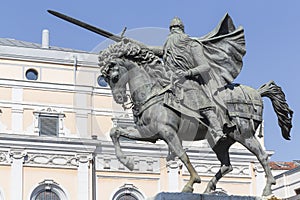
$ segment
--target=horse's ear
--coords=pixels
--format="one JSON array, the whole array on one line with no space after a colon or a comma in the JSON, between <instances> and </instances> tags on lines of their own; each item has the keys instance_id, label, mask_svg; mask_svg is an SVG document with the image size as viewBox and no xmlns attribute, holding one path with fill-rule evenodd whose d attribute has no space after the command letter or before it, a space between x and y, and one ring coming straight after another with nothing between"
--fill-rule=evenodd
<instances>
[{"instance_id":1,"label":"horse's ear","mask_svg":"<svg viewBox=\"0 0 300 200\"><path fill-rule=\"evenodd\" d=\"M110 70L109 66L105 65L107 66L103 66L101 70L100 68L101 75L100 76L104 77L104 78L108 76L109 74L109 70Z\"/></svg>"},{"instance_id":2,"label":"horse's ear","mask_svg":"<svg viewBox=\"0 0 300 200\"><path fill-rule=\"evenodd\" d=\"M123 38L122 41L125 45L126 44L130 42L131 41L127 38Z\"/></svg>"}]
</instances>

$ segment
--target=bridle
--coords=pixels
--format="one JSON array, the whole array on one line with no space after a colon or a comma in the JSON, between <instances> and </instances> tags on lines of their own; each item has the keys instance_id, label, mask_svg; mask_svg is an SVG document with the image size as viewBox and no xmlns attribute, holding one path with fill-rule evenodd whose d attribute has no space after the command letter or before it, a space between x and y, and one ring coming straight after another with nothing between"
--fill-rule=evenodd
<instances>
[{"instance_id":1,"label":"bridle","mask_svg":"<svg viewBox=\"0 0 300 200\"><path fill-rule=\"evenodd\" d=\"M131 102L125 102L122 104L122 108L125 110L128 110L133 108L134 106L134 104L132 100L131 95L127 94L126 93L126 98L127 96L130 101Z\"/></svg>"}]
</instances>

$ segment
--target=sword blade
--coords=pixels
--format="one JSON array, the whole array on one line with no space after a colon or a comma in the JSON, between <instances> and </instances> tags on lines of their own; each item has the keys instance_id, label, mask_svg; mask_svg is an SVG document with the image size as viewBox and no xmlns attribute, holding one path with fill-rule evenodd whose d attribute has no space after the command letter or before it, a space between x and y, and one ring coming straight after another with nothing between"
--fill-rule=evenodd
<instances>
[{"instance_id":1,"label":"sword blade","mask_svg":"<svg viewBox=\"0 0 300 200\"><path fill-rule=\"evenodd\" d=\"M119 36L102 29L96 27L81 21L68 16L58 12L52 10L48 10L49 13L59 18L69 22L76 25L93 32L97 34L101 35L114 41L118 42L122 40L122 37Z\"/></svg>"}]
</instances>

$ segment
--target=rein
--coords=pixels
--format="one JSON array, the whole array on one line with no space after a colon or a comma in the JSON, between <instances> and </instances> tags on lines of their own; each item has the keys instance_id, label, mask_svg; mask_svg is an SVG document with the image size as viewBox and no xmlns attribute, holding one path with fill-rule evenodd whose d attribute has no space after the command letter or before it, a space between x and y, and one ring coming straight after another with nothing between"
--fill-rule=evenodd
<instances>
[{"instance_id":1,"label":"rein","mask_svg":"<svg viewBox=\"0 0 300 200\"><path fill-rule=\"evenodd\" d=\"M164 98L160 96L168 91L170 91L174 93L175 89L175 86L179 80L174 79L172 75L171 77L171 83L165 87L163 88L158 92L152 94L144 101L140 103L134 103L130 95L127 94L130 100L130 102L122 104L123 109L126 110L131 109L131 108L135 110L134 115L138 116L139 115L148 108L154 104L162 100Z\"/></svg>"},{"instance_id":2,"label":"rein","mask_svg":"<svg viewBox=\"0 0 300 200\"><path fill-rule=\"evenodd\" d=\"M150 95L149 96L146 100L140 103L134 103L130 95L128 93L127 96L128 98L129 96L130 102L123 103L122 106L124 110L133 109L136 111L134 115L138 116L139 115L145 111L148 108L154 104L162 100L163 98L161 95L165 93L169 90L172 90L173 84L169 84L169 85L161 89L161 90Z\"/></svg>"},{"instance_id":3,"label":"rein","mask_svg":"<svg viewBox=\"0 0 300 200\"><path fill-rule=\"evenodd\" d=\"M133 108L134 104L130 95L129 94L125 95L130 99L130 102L124 102L122 105L123 109L126 110Z\"/></svg>"}]
</instances>

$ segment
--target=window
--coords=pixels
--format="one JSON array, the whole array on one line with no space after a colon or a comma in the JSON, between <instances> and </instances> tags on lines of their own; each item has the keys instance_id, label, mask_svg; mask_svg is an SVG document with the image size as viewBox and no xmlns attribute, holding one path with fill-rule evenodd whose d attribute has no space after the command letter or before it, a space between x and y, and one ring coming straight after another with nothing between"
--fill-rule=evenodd
<instances>
[{"instance_id":1,"label":"window","mask_svg":"<svg viewBox=\"0 0 300 200\"><path fill-rule=\"evenodd\" d=\"M296 189L295 188L295 192L298 196L300 193L300 188Z\"/></svg>"},{"instance_id":2,"label":"window","mask_svg":"<svg viewBox=\"0 0 300 200\"><path fill-rule=\"evenodd\" d=\"M64 130L63 119L65 116L64 114L53 109L49 108L45 109L40 110L42 111L38 111L34 112L35 119L35 123L34 132L40 136L59 136L64 134Z\"/></svg>"},{"instance_id":3,"label":"window","mask_svg":"<svg viewBox=\"0 0 300 200\"><path fill-rule=\"evenodd\" d=\"M97 81L98 85L101 87L106 87L109 85L107 83L102 76L98 76Z\"/></svg>"},{"instance_id":4,"label":"window","mask_svg":"<svg viewBox=\"0 0 300 200\"><path fill-rule=\"evenodd\" d=\"M30 68L32 69L28 69L25 74L25 75L28 80L37 80L38 78L38 74L37 70Z\"/></svg>"},{"instance_id":5,"label":"window","mask_svg":"<svg viewBox=\"0 0 300 200\"><path fill-rule=\"evenodd\" d=\"M39 183L39 185L35 188L31 194L30 199L31 200L67 200L67 197L65 193L57 183L52 180L44 180L43 182Z\"/></svg>"},{"instance_id":6,"label":"window","mask_svg":"<svg viewBox=\"0 0 300 200\"><path fill-rule=\"evenodd\" d=\"M41 114L39 117L39 131L40 129L39 135L42 136L58 136L58 129L59 119L57 115L47 115Z\"/></svg>"},{"instance_id":7,"label":"window","mask_svg":"<svg viewBox=\"0 0 300 200\"><path fill-rule=\"evenodd\" d=\"M124 184L114 195L112 199L115 200L144 200L145 198L143 194L132 184Z\"/></svg>"}]
</instances>

